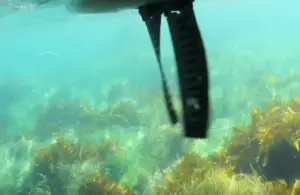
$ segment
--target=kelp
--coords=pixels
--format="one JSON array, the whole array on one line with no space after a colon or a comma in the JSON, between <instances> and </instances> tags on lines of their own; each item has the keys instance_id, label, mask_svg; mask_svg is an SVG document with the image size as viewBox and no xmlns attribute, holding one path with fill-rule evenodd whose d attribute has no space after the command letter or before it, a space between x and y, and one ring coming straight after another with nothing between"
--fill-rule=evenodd
<instances>
[{"instance_id":1,"label":"kelp","mask_svg":"<svg viewBox=\"0 0 300 195\"><path fill-rule=\"evenodd\" d=\"M124 127L141 125L143 121L142 113L139 111L135 101L131 100L123 100L111 105L105 109L101 110L97 108L92 106L85 101L69 100L60 100L55 102L54 102L44 108L37 118L37 124L34 131L38 134L41 139L46 138L52 137L52 134L56 131L66 131L72 128L80 131L81 130L100 131L106 128L113 126L119 126Z\"/></svg>"},{"instance_id":2,"label":"kelp","mask_svg":"<svg viewBox=\"0 0 300 195\"><path fill-rule=\"evenodd\" d=\"M257 172L259 173L269 180L278 179L283 179L290 183L299 175L299 170L297 168L297 164L299 164L299 155L298 146L300 123L300 97L295 97L290 101L272 105L267 107L262 111L255 107L250 117L250 122L247 126L241 127L234 127L231 139L227 139L222 149L212 156L218 157L220 162L225 162L225 164L234 165L236 172L250 173Z\"/></svg>"},{"instance_id":3,"label":"kelp","mask_svg":"<svg viewBox=\"0 0 300 195\"><path fill-rule=\"evenodd\" d=\"M265 182L262 177L252 174L245 174L243 173L237 174L233 172L233 167L228 167L226 168L222 167L217 163L210 160L205 157L201 157L196 154L190 154L183 157L176 162L172 172L165 173L164 177L164 181L162 185L157 186L156 191L156 195L197 195L195 194L204 195L240 195L244 194L255 195L276 195L289 194L291 191L285 181L275 181Z\"/></svg>"},{"instance_id":4,"label":"kelp","mask_svg":"<svg viewBox=\"0 0 300 195\"><path fill-rule=\"evenodd\" d=\"M92 180L88 182L80 187L79 192L80 195L132 195L132 191L128 188L125 186L113 181L100 171L99 170L95 177L91 179Z\"/></svg>"},{"instance_id":5,"label":"kelp","mask_svg":"<svg viewBox=\"0 0 300 195\"><path fill-rule=\"evenodd\" d=\"M300 145L300 96L296 96L289 101L281 102L273 101L263 107L254 107L250 114L248 123L243 126L233 127L230 137L224 138L223 146L218 150L204 157L198 154L189 152L182 137L179 128L166 125L151 125L143 140L144 148L151 148L151 150L145 149L140 150L151 166L145 166L153 171L156 167L164 169L169 167L172 162L176 161L169 171L163 172L163 178L157 181L152 194L161 195L239 195L243 194L256 195L280 195L284 194L295 195L299 194L300 184L299 178L300 172L298 168L300 161L299 149ZM88 176L78 186L77 194L82 195L106 194L127 195L134 194L134 186L129 187L122 183L120 179L113 178L104 172L107 156L117 154L119 150L118 145L112 142L99 144L76 142L67 140L60 136L55 143L39 151L34 161L29 180L30 185L37 185L44 177L47 190L54 194L67 194L65 186L73 181L67 179L62 180L58 173L62 171L62 165L72 166L74 164L82 164L89 159L93 158L98 163L104 161L101 169L95 169L92 176ZM106 109L100 111L86 104L63 102L55 105L55 112L44 112L51 115L45 115L44 123L64 125L72 125L72 120L77 119L81 128L93 121L99 127L101 119L126 127L129 124L137 124L142 114L138 111L136 103L130 100L123 100ZM143 186L148 182L140 181L135 184ZM55 118L55 113L67 113ZM117 157L114 163L119 164ZM178 154L179 159L175 160ZM101 124L105 128L105 123ZM52 132L56 129L52 127ZM139 188L139 193L143 191Z\"/></svg>"},{"instance_id":6,"label":"kelp","mask_svg":"<svg viewBox=\"0 0 300 195\"><path fill-rule=\"evenodd\" d=\"M185 155L177 162L171 173L165 174L165 183L163 187L158 187L157 195L176 194L260 194L289 194L294 195L299 193L299 181L300 171L299 167L300 159L299 149L300 127L300 96L297 96L289 101L283 102L273 102L262 109L255 107L250 115L249 123L245 126L233 127L231 137L226 137L222 148L206 157L202 157L198 155ZM233 188L242 188L246 188L250 191L242 191ZM246 186L252 186L251 189ZM229 184L224 186L225 183Z\"/></svg>"},{"instance_id":7,"label":"kelp","mask_svg":"<svg viewBox=\"0 0 300 195\"><path fill-rule=\"evenodd\" d=\"M49 192L51 194L66 194L66 186L72 180L64 178L63 180L60 174L62 172L66 175L70 175L73 173L70 173L71 169L66 169L65 166L71 166L77 163L83 164L90 159L96 159L97 163L103 162L111 155L116 155L119 149L116 143L110 142L105 143L101 144L89 143L76 143L63 137L58 136L56 142L47 147L40 149L34 159L28 178L24 184L24 186L19 194L22 195L28 193L32 193L31 190L38 187L41 188L40 190ZM95 174L99 171L95 170Z\"/></svg>"}]
</instances>

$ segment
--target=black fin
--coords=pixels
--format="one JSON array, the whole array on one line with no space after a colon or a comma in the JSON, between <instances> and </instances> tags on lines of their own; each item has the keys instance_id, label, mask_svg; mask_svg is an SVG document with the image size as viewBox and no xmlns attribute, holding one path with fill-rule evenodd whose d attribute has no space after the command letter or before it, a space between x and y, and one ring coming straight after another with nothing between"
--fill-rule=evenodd
<instances>
[{"instance_id":1,"label":"black fin","mask_svg":"<svg viewBox=\"0 0 300 195\"><path fill-rule=\"evenodd\" d=\"M179 83L183 108L185 137L196 138L206 138L208 133L209 121L209 96L208 91L209 87L208 70L207 61L203 42L195 17L193 6L193 0L178 0L170 2L158 4L146 5L139 8L140 13L147 26L155 51L163 82L163 87L169 115L172 122L177 122L177 116L173 106L166 82L166 80L161 63L160 54L160 33L161 15L164 14L167 18L171 34L176 60Z\"/></svg>"},{"instance_id":2,"label":"black fin","mask_svg":"<svg viewBox=\"0 0 300 195\"><path fill-rule=\"evenodd\" d=\"M181 94L183 104L184 122L185 136L193 138L206 138L208 133L209 121L209 95L208 70L206 56L203 41L196 21L192 1L179 9L171 10L165 13L170 29L176 58Z\"/></svg>"},{"instance_id":3,"label":"black fin","mask_svg":"<svg viewBox=\"0 0 300 195\"><path fill-rule=\"evenodd\" d=\"M148 5L150 6L146 6L139 9L143 19L145 21L152 43L159 66L159 68L162 80L162 84L164 96L165 101L169 117L172 124L176 124L178 121L178 119L171 97L167 83L165 74L162 65L161 61L160 44L161 19L162 15L162 14L157 7L153 5Z\"/></svg>"}]
</instances>

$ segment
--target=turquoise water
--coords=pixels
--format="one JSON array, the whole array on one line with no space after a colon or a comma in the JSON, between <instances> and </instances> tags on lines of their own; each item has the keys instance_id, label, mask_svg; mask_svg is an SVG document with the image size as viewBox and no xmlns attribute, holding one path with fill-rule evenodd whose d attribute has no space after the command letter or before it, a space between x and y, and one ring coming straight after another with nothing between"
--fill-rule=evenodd
<instances>
[{"instance_id":1,"label":"turquoise water","mask_svg":"<svg viewBox=\"0 0 300 195\"><path fill-rule=\"evenodd\" d=\"M180 126L170 127L163 103L158 68L146 29L136 10L127 10L116 13L109 13L93 15L81 15L67 12L63 6L28 7L14 9L3 0L0 4L0 137L0 195L29 194L75 195L80 193L79 188L94 177L98 170L107 171L107 175L113 180L128 186L137 194L154 194L151 186L155 184L158 170L166 170L181 156L193 150L200 154L206 154L219 148L223 136L230 133L230 127L247 122L249 113L255 105L259 106L273 98L275 93L283 99L289 99L299 94L300 36L300 3L295 0L280 1L212 0L196 1L195 10L207 51L210 69L212 109L213 113L210 138L205 141L185 141L181 135ZM46 163L36 159L42 155L40 150L44 148L49 149L47 156L63 149L50 147L61 137L80 145L87 143L101 146L109 142L117 144L122 154L114 156L115 150L107 152L109 157L99 160L88 146L86 153L91 155L85 160L74 159L64 154L61 161L52 168L59 172L51 181L47 168L33 169L34 163ZM174 58L166 22L163 21L162 46L163 63L175 98L178 91ZM186 142L191 142L193 147L186 147ZM176 101L177 109L181 110L179 101ZM19 2L13 2L15 8ZM37 177L44 174L45 178Z\"/></svg>"}]
</instances>

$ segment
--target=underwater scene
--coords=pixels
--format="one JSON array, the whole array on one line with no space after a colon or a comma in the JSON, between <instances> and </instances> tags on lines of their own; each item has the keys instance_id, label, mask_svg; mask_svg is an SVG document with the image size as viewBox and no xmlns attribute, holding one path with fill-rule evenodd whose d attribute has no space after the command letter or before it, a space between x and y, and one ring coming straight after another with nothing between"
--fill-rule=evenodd
<instances>
[{"instance_id":1,"label":"underwater scene","mask_svg":"<svg viewBox=\"0 0 300 195\"><path fill-rule=\"evenodd\" d=\"M300 3L295 0L278 1L262 0L200 0L195 3L196 17L204 39L209 65L211 114L209 138L201 140L184 138L181 124L171 125L165 108L158 66L146 27L136 10L125 10L117 13L89 14L70 13L61 5L38 6L26 0L0 0L0 195L296 195L300 193ZM181 106L175 61L167 23L163 20L162 35L162 60L176 109L180 114Z\"/></svg>"}]
</instances>

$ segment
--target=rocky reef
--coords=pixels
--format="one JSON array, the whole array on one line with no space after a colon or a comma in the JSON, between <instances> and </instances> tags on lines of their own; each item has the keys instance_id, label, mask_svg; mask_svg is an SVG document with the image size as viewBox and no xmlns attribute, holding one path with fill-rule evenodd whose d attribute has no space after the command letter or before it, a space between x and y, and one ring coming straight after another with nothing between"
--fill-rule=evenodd
<instances>
[{"instance_id":1,"label":"rocky reef","mask_svg":"<svg viewBox=\"0 0 300 195\"><path fill-rule=\"evenodd\" d=\"M299 179L300 171L298 167L300 160L299 150L300 144L300 96L297 96L288 101L272 101L260 108L255 107L249 115L249 121L245 125L232 127L231 134L225 137L221 148L205 155L190 149L195 141L187 141L182 138L179 126L173 128L169 125L146 123L143 117L143 113L138 108L135 102L131 100L123 100L101 110L81 101L59 101L46 106L39 116L34 132L50 132L49 137L54 136L55 140L39 149L34 157L26 178L22 183L18 195L33 194L87 195L131 195L135 194L158 195L192 195L196 194L217 195L239 195L243 194L256 195L280 195L284 194L295 195L299 194L300 183ZM72 128L79 132L83 132L92 136L103 129L118 126L125 127L142 125L144 126L143 133L129 149L110 139L102 139L98 142L70 139L64 129ZM141 168L131 163L135 160L129 159L132 152ZM155 176L154 172L159 172L160 177Z\"/></svg>"},{"instance_id":2,"label":"rocky reef","mask_svg":"<svg viewBox=\"0 0 300 195\"><path fill-rule=\"evenodd\" d=\"M87 102L76 100L71 101L61 100L54 102L44 108L37 118L37 123L34 131L39 133L39 137L47 139L51 137L54 132L72 128L77 129L93 130L97 131L108 127L115 126L120 126L124 127L141 125L143 122L142 114L140 113L138 109L135 101L129 99L120 101L110 106L103 110L98 109L88 104Z\"/></svg>"}]
</instances>

